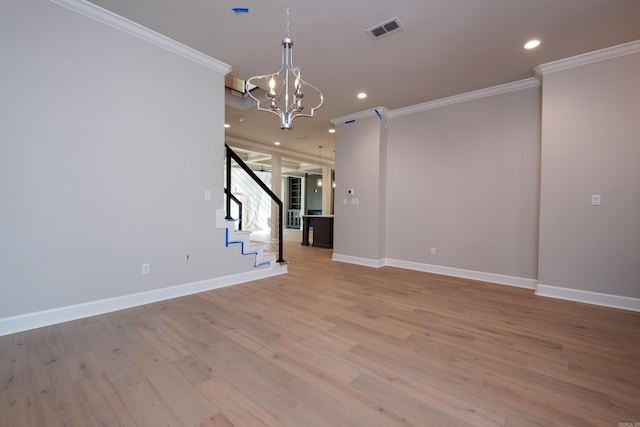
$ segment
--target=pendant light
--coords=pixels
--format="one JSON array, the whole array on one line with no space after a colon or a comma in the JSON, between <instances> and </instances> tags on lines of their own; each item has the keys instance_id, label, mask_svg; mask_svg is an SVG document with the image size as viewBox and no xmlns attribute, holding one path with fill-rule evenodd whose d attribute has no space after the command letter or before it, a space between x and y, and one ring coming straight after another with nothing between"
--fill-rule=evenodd
<instances>
[{"instance_id":1,"label":"pendant light","mask_svg":"<svg viewBox=\"0 0 640 427\"><path fill-rule=\"evenodd\" d=\"M276 73L252 77L247 80L247 86L252 85L260 86L256 81L265 80L268 84L261 86L269 88L263 100L269 104L267 108L261 106L261 100L257 98L249 90L248 93L257 103L257 109L279 115L281 130L292 130L292 121L297 117L313 117L314 112L323 104L323 96L320 90L302 79L300 68L293 66L292 54L293 42L289 33L290 17L288 0L286 0L286 33L281 43L282 47L282 68ZM319 95L319 102L315 107L311 108L308 114L302 112L305 108L302 103L304 92L308 87Z\"/></svg>"}]
</instances>

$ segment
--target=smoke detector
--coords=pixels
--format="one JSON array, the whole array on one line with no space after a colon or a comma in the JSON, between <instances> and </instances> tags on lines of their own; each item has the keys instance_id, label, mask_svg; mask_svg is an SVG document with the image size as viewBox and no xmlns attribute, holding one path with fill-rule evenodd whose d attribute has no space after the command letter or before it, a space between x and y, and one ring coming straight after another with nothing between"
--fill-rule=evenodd
<instances>
[{"instance_id":1,"label":"smoke detector","mask_svg":"<svg viewBox=\"0 0 640 427\"><path fill-rule=\"evenodd\" d=\"M404 28L397 17L395 17L368 29L367 32L374 39L378 39L382 37L398 31Z\"/></svg>"}]
</instances>

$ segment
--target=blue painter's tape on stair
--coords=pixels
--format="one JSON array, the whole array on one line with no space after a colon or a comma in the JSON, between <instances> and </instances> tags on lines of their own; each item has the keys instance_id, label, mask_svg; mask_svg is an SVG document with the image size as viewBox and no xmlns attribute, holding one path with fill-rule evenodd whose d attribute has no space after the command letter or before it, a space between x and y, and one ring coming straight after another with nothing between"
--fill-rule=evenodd
<instances>
[{"instance_id":1,"label":"blue painter's tape on stair","mask_svg":"<svg viewBox=\"0 0 640 427\"><path fill-rule=\"evenodd\" d=\"M253 251L245 252L245 242L241 241L229 241L229 230L228 226L225 230L225 243L227 248L232 244L241 244L241 255L254 255L254 268L262 267L271 265L272 264L268 261L260 263L255 262L257 261L258 251Z\"/></svg>"}]
</instances>

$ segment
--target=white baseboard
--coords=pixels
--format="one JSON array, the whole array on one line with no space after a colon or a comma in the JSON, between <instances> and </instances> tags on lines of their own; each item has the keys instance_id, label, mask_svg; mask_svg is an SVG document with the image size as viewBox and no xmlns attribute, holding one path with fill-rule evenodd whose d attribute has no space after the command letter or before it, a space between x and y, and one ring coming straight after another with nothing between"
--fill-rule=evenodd
<instances>
[{"instance_id":1,"label":"white baseboard","mask_svg":"<svg viewBox=\"0 0 640 427\"><path fill-rule=\"evenodd\" d=\"M538 284L535 294L541 296L549 297L597 305L633 311L640 312L640 298L635 298L587 291L553 286L542 284Z\"/></svg>"},{"instance_id":2,"label":"white baseboard","mask_svg":"<svg viewBox=\"0 0 640 427\"><path fill-rule=\"evenodd\" d=\"M384 258L386 259L376 260L343 255L334 253L331 260L342 262L377 268L384 266L389 266L413 270L463 278L512 286L524 288L533 290L536 289L537 280L512 276L481 272L441 266Z\"/></svg>"},{"instance_id":3,"label":"white baseboard","mask_svg":"<svg viewBox=\"0 0 640 427\"><path fill-rule=\"evenodd\" d=\"M280 265L272 268L260 269L228 276L190 283L134 294L95 301L0 319L0 336L65 322L107 313L174 298L221 288L260 279L287 273L287 265Z\"/></svg>"},{"instance_id":4,"label":"white baseboard","mask_svg":"<svg viewBox=\"0 0 640 427\"><path fill-rule=\"evenodd\" d=\"M385 259L385 265L413 270L426 272L487 282L529 289L533 290L536 289L537 280L533 279L490 273L476 271L450 267L427 264L391 259Z\"/></svg>"},{"instance_id":5,"label":"white baseboard","mask_svg":"<svg viewBox=\"0 0 640 427\"><path fill-rule=\"evenodd\" d=\"M634 298L573 289L540 284L533 279L461 269L457 268L390 259L375 260L343 255L333 253L333 260L348 263L378 268L384 266L388 266L469 279L534 290L536 295L567 300L575 302L585 303L614 308L640 312L640 298Z\"/></svg>"},{"instance_id":6,"label":"white baseboard","mask_svg":"<svg viewBox=\"0 0 640 427\"><path fill-rule=\"evenodd\" d=\"M384 265L384 260L378 260L363 258L344 255L333 253L332 260L335 261L353 264L365 266L370 267L378 268Z\"/></svg>"}]
</instances>

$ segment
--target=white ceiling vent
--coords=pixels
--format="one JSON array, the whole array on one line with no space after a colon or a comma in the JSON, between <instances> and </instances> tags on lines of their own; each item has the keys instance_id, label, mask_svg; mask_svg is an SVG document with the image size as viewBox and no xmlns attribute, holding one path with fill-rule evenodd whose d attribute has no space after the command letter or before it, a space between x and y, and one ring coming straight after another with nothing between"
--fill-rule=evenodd
<instances>
[{"instance_id":1,"label":"white ceiling vent","mask_svg":"<svg viewBox=\"0 0 640 427\"><path fill-rule=\"evenodd\" d=\"M401 30L403 27L397 17L395 17L371 28L367 30L369 34L374 40L379 38Z\"/></svg>"}]
</instances>

